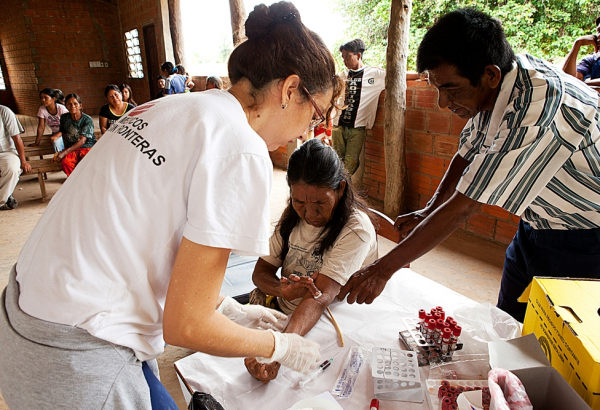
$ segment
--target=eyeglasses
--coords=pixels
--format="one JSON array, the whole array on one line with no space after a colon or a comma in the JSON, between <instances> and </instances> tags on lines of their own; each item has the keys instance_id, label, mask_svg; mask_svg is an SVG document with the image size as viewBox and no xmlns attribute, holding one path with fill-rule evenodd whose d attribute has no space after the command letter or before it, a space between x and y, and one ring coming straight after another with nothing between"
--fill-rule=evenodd
<instances>
[{"instance_id":1,"label":"eyeglasses","mask_svg":"<svg viewBox=\"0 0 600 410\"><path fill-rule=\"evenodd\" d=\"M313 118L309 124L309 129L313 129L323 122L325 121L325 116L317 104L314 99L305 87L302 87L303 91L305 92L313 106L319 118L315 119Z\"/></svg>"}]
</instances>

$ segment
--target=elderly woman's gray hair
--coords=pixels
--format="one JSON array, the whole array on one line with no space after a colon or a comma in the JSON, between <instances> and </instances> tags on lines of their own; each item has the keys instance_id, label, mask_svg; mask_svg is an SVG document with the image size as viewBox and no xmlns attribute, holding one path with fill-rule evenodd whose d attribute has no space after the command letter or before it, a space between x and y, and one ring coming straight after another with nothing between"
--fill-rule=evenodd
<instances>
[{"instance_id":1,"label":"elderly woman's gray hair","mask_svg":"<svg viewBox=\"0 0 600 410\"><path fill-rule=\"evenodd\" d=\"M217 76L208 76L206 80L206 89L213 89L211 88L223 89L223 82L221 78Z\"/></svg>"}]
</instances>

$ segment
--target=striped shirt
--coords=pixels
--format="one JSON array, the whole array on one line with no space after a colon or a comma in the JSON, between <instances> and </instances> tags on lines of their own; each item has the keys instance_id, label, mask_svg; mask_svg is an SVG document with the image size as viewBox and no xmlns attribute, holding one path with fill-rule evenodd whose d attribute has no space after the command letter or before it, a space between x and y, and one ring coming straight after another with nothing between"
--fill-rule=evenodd
<instances>
[{"instance_id":1,"label":"striped shirt","mask_svg":"<svg viewBox=\"0 0 600 410\"><path fill-rule=\"evenodd\" d=\"M476 201L499 206L521 217L535 229L587 229L600 227L600 96L582 82L547 63L529 55L518 55L513 69L505 75L493 111L480 112L469 121L461 133L459 155L470 162L457 186L458 191Z\"/></svg>"}]
</instances>

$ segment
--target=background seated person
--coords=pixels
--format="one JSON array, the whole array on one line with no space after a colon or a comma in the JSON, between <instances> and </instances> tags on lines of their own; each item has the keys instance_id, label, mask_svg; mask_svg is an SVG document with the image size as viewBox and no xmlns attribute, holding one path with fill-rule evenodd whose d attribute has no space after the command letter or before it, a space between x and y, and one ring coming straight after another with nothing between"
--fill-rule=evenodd
<instances>
[{"instance_id":1,"label":"background seated person","mask_svg":"<svg viewBox=\"0 0 600 410\"><path fill-rule=\"evenodd\" d=\"M166 62L161 65L161 73L166 79L165 83L165 87L163 90L163 96L184 93L185 91L185 83L186 81L184 77L178 74L177 70L174 65L170 62Z\"/></svg>"},{"instance_id":2,"label":"background seated person","mask_svg":"<svg viewBox=\"0 0 600 410\"><path fill-rule=\"evenodd\" d=\"M185 78L185 92L190 92L191 89L194 88L195 84L192 80L191 76L186 71L183 65L180 64L176 66L177 73Z\"/></svg>"},{"instance_id":3,"label":"background seated person","mask_svg":"<svg viewBox=\"0 0 600 410\"><path fill-rule=\"evenodd\" d=\"M99 124L102 135L107 131L110 126L116 122L129 111L136 107L135 106L123 100L123 95L119 87L113 84L109 84L104 91L105 96L109 103L101 107L99 114Z\"/></svg>"},{"instance_id":4,"label":"background seated person","mask_svg":"<svg viewBox=\"0 0 600 410\"><path fill-rule=\"evenodd\" d=\"M59 130L60 123L60 119L63 114L68 113L68 111L64 105L58 102L56 90L50 88L46 88L39 92L39 96L42 103L39 109L37 115L39 119L37 131L36 141L27 146L39 146L47 123L52 133L50 139L53 145L55 152L59 152L64 149L64 146L61 134Z\"/></svg>"},{"instance_id":5,"label":"background seated person","mask_svg":"<svg viewBox=\"0 0 600 410\"><path fill-rule=\"evenodd\" d=\"M583 81L588 85L592 87L600 87L600 15L596 20L596 34L584 36L577 38L563 65L563 71ZM580 48L589 45L594 46L594 53L584 58L577 65L576 63Z\"/></svg>"},{"instance_id":6,"label":"background seated person","mask_svg":"<svg viewBox=\"0 0 600 410\"><path fill-rule=\"evenodd\" d=\"M123 103L124 102L128 103L134 107L137 107L138 104L135 101L132 94L132 90L130 86L127 84L122 84L118 87L121 92L122 96Z\"/></svg>"},{"instance_id":7,"label":"background seated person","mask_svg":"<svg viewBox=\"0 0 600 410\"><path fill-rule=\"evenodd\" d=\"M166 79L164 76L160 75L158 76L157 77L157 81L159 90L155 98L156 99L160 98L164 96L163 92L165 87Z\"/></svg>"},{"instance_id":8,"label":"background seated person","mask_svg":"<svg viewBox=\"0 0 600 410\"><path fill-rule=\"evenodd\" d=\"M66 96L66 107L70 113L61 115L60 126L60 130L64 141L65 149L56 154L56 159L61 161L62 169L68 177L71 174L78 163L84 158L95 143L93 120L90 116L82 112L82 106L80 97L73 93Z\"/></svg>"},{"instance_id":9,"label":"background seated person","mask_svg":"<svg viewBox=\"0 0 600 410\"><path fill-rule=\"evenodd\" d=\"M208 76L206 80L206 90L215 89L223 89L223 83L222 79L218 76Z\"/></svg>"},{"instance_id":10,"label":"background seated person","mask_svg":"<svg viewBox=\"0 0 600 410\"><path fill-rule=\"evenodd\" d=\"M287 174L287 181L290 188L290 200L280 219L270 240L270 254L259 259L253 273L253 281L257 287L250 295L250 303L266 305L293 315L283 332L304 335L315 325L328 305L335 299L341 288L356 270L373 262L378 257L377 236L366 203L357 194L343 163L334 150L318 139L313 139L306 142L290 156ZM246 358L245 363L250 374L264 383L275 378L279 367L279 363L262 364L251 358ZM283 268L281 281L276 275L279 266ZM322 292L321 296L314 298L318 291Z\"/></svg>"}]
</instances>

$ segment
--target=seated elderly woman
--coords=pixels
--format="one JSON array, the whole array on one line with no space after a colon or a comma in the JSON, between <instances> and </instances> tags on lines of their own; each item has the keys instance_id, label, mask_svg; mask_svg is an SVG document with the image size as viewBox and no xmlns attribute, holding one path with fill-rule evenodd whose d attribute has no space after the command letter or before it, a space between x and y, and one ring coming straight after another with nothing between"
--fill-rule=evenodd
<instances>
[{"instance_id":1,"label":"seated elderly woman","mask_svg":"<svg viewBox=\"0 0 600 410\"><path fill-rule=\"evenodd\" d=\"M341 288L357 270L375 261L378 257L377 238L367 205L357 194L342 163L334 150L316 138L305 143L290 156L287 174L287 181L290 188L289 204L283 213L270 240L270 254L259 259L253 274L253 281L257 288L250 295L251 303L262 304L292 315L283 333L296 333L303 336L315 325L328 305L335 299ZM279 367L279 363L262 364L251 358L247 358L244 362L251 375L265 383L275 378ZM282 267L281 280L276 275L278 267Z\"/></svg>"},{"instance_id":2,"label":"seated elderly woman","mask_svg":"<svg viewBox=\"0 0 600 410\"><path fill-rule=\"evenodd\" d=\"M87 154L96 141L94 134L94 127L92 118L88 115L82 112L82 106L80 97L73 93L66 96L66 107L69 112L61 116L60 121L60 132L62 133L65 149L57 153L55 158L61 161L62 169L68 177L77 165Z\"/></svg>"}]
</instances>

